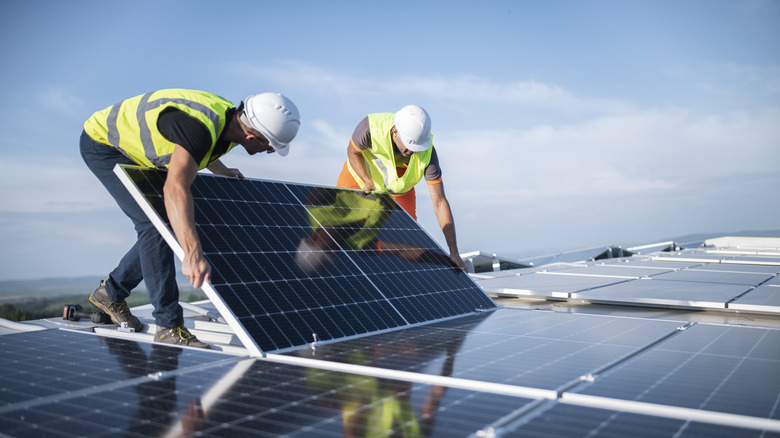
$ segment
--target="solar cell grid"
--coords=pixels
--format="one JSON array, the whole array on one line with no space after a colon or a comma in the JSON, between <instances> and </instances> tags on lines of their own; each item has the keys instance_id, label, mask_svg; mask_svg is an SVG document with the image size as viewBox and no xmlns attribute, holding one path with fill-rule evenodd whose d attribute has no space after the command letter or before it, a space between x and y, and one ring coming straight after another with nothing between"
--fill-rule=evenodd
<instances>
[{"instance_id":1,"label":"solar cell grid","mask_svg":"<svg viewBox=\"0 0 780 438\"><path fill-rule=\"evenodd\" d=\"M453 317L496 308L495 303L464 273L457 271L432 238L388 196L367 196L355 191L248 179L243 181L201 174L192 185L196 227L202 242L204 254L213 267L209 298L225 304L219 311L229 313L228 321L236 331L246 331L256 347L255 352L293 348L312 342L314 336L323 341ZM127 166L116 170L130 191L138 191L164 223L166 216L161 194L166 172ZM168 226L159 231L169 234L168 241L174 240Z\"/></svg>"},{"instance_id":2,"label":"solar cell grid","mask_svg":"<svg viewBox=\"0 0 780 438\"><path fill-rule=\"evenodd\" d=\"M457 436L476 431L532 401L521 398L315 369L229 356L219 353L55 330L0 336L5 354L0 357L2 369L0 392L0 435L17 437L164 436L236 437L245 436L345 436L352 432L365 436L377 435L377 430L390 435L407 433L409 424L420 430L414 436ZM386 417L394 421L381 423Z\"/></svg>"},{"instance_id":3,"label":"solar cell grid","mask_svg":"<svg viewBox=\"0 0 780 438\"><path fill-rule=\"evenodd\" d=\"M196 350L184 350L160 345L133 342L59 330L40 331L0 336L0 348L3 352L0 361L0 412L5 412L12 406L33 404L42 399L50 400L60 398L76 391L83 391L99 385L111 385L129 378L150 375L170 370L171 365L182 368L198 366L222 360L227 356ZM80 407L72 406L74 410L80 411Z\"/></svg>"},{"instance_id":4,"label":"solar cell grid","mask_svg":"<svg viewBox=\"0 0 780 438\"><path fill-rule=\"evenodd\" d=\"M776 408L780 391L780 330L745 327L732 327L702 324L698 324L670 338L647 352L634 358L606 373L591 384L586 385L576 391L585 394L745 415L767 418L780 419L780 413Z\"/></svg>"},{"instance_id":5,"label":"solar cell grid","mask_svg":"<svg viewBox=\"0 0 780 438\"><path fill-rule=\"evenodd\" d=\"M653 278L654 279L645 279L605 286L600 288L573 293L570 297L605 302L640 303L654 305L702 308L726 308L726 303L750 289L748 285L686 281L665 280Z\"/></svg>"},{"instance_id":6,"label":"solar cell grid","mask_svg":"<svg viewBox=\"0 0 780 438\"><path fill-rule=\"evenodd\" d=\"M591 437L595 436L620 438L625 437L639 438L674 437L683 438L692 437L755 438L775 437L778 435L759 430L737 427L733 427L647 415L635 414L610 410L568 405L554 402L549 408L530 418L524 418L520 421L501 430L500 436L509 437Z\"/></svg>"},{"instance_id":7,"label":"solar cell grid","mask_svg":"<svg viewBox=\"0 0 780 438\"><path fill-rule=\"evenodd\" d=\"M551 390L563 388L582 376L595 373L600 369L633 353L642 351L646 346L677 332L680 322L646 320L635 318L619 318L580 314L560 314L552 312L501 309L471 316L343 341L316 348L296 351L286 354L357 365L367 365L395 370L441 375L445 361L449 360L449 376L481 382L508 384Z\"/></svg>"}]
</instances>

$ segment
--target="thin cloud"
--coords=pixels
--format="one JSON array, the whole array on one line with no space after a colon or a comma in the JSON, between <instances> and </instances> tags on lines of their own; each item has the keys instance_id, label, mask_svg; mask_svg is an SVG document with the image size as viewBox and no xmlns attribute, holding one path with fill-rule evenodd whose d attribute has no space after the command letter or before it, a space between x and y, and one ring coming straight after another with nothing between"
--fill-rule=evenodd
<instances>
[{"instance_id":1,"label":"thin cloud","mask_svg":"<svg viewBox=\"0 0 780 438\"><path fill-rule=\"evenodd\" d=\"M779 119L776 110L752 115L740 113L723 116L696 116L680 110L670 109L594 119L584 123L561 126L540 126L524 130L461 131L442 135L441 140L448 150L442 157L446 181L451 181L469 197L469 205L495 205L503 199L524 200L544 198L567 198L633 194L638 196L686 191L692 180L718 178L740 173L773 171L780 160L780 153L774 144L780 136L780 128L772 121ZM490 177L464 179L461 175L473 175L476 168ZM469 157L465 161L451 157ZM476 145L480 145L477 153L473 153Z\"/></svg>"},{"instance_id":2,"label":"thin cloud","mask_svg":"<svg viewBox=\"0 0 780 438\"><path fill-rule=\"evenodd\" d=\"M289 61L269 67L265 66L241 65L238 70L249 76L279 83L293 84L315 94L333 96L343 100L408 96L407 99L461 103L494 103L555 110L564 112L607 113L630 111L636 109L633 104L619 99L605 98L586 98L578 96L557 85L528 80L509 82L491 81L474 75L444 76L425 76L409 75L386 77L368 77L352 75L297 61Z\"/></svg>"},{"instance_id":3,"label":"thin cloud","mask_svg":"<svg viewBox=\"0 0 780 438\"><path fill-rule=\"evenodd\" d=\"M728 64L724 69L733 77L740 80L732 83L740 84L741 83L756 84L758 88L768 95L774 95L780 93L780 67L775 65L769 66L764 66L741 64Z\"/></svg>"},{"instance_id":4,"label":"thin cloud","mask_svg":"<svg viewBox=\"0 0 780 438\"><path fill-rule=\"evenodd\" d=\"M0 181L0 199L5 200L0 206L0 212L59 212L84 211L102 209L109 205L115 205L114 201L99 182L83 163L63 161L55 164L39 164L10 160L0 161L0 173L3 177ZM18 182L24 180L24 185Z\"/></svg>"},{"instance_id":5,"label":"thin cloud","mask_svg":"<svg viewBox=\"0 0 780 438\"><path fill-rule=\"evenodd\" d=\"M37 94L36 99L39 105L44 108L51 111L62 115L73 116L80 116L83 112L85 107L85 103L83 99L67 90L60 88L46 88L41 90Z\"/></svg>"},{"instance_id":6,"label":"thin cloud","mask_svg":"<svg viewBox=\"0 0 780 438\"><path fill-rule=\"evenodd\" d=\"M347 129L342 129L345 127L336 127L324 120L318 119L312 121L308 128L315 132L308 137L316 137L320 147L329 153L333 153L335 151L344 152L345 149L351 134Z\"/></svg>"}]
</instances>

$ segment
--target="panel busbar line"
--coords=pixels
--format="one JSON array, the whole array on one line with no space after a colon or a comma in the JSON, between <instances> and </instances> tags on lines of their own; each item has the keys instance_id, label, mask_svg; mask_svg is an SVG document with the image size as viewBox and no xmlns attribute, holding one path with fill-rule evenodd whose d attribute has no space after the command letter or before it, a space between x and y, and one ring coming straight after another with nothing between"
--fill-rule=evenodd
<instances>
[{"instance_id":1,"label":"panel busbar line","mask_svg":"<svg viewBox=\"0 0 780 438\"><path fill-rule=\"evenodd\" d=\"M458 270L431 237L387 195L364 195L358 191L252 179L238 180L217 176L200 174L191 186L195 212L195 223L206 258L212 266L211 282L202 288L252 355L290 349L319 341L329 341L447 319L498 307L465 273ZM119 165L115 171L180 259L184 255L168 224L162 194L166 171Z\"/></svg>"}]
</instances>

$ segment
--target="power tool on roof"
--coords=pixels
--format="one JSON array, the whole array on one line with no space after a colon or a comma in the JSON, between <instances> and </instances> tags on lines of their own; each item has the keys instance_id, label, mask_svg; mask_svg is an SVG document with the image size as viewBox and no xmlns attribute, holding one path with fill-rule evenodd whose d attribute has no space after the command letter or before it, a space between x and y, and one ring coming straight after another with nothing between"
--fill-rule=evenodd
<instances>
[{"instance_id":1,"label":"power tool on roof","mask_svg":"<svg viewBox=\"0 0 780 438\"><path fill-rule=\"evenodd\" d=\"M85 312L80 304L65 304L63 311L63 320L78 321L83 318L88 319L97 324L107 324L112 323L110 316L103 312Z\"/></svg>"}]
</instances>

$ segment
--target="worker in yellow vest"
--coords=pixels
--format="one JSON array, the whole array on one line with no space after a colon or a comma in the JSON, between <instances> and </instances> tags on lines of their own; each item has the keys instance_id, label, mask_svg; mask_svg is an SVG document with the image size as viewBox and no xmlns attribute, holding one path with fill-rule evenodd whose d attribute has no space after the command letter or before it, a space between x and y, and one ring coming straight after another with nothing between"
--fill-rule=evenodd
<instances>
[{"instance_id":1,"label":"worker in yellow vest","mask_svg":"<svg viewBox=\"0 0 780 438\"><path fill-rule=\"evenodd\" d=\"M431 120L427 112L417 105L409 105L394 113L373 113L366 116L357 126L347 148L347 159L337 182L338 187L362 190L366 193L389 193L416 220L416 197L414 186L425 177L437 219L448 247L450 259L460 269L465 270L465 265L459 254L453 217L450 206L445 194L438 157L432 143Z\"/></svg>"},{"instance_id":2,"label":"worker in yellow vest","mask_svg":"<svg viewBox=\"0 0 780 438\"><path fill-rule=\"evenodd\" d=\"M239 144L251 155L263 152L287 155L290 143L299 131L300 116L296 105L282 94L264 93L249 96L237 108L229 101L213 94L197 90L165 89L144 94L125 100L93 114L85 123L80 143L81 155L88 166L135 225L137 241L121 260L118 265L88 298L94 305L110 315L115 325L125 324L136 331L142 331L145 327L130 311L124 300L143 279L148 291L156 326L155 341L204 348L210 347L192 335L184 325L183 311L178 302L179 297L173 253L143 211L113 172L115 164L128 164L168 170L163 192L168 219L179 243L183 249L182 272L196 289L210 280L211 266L205 259L194 223L193 201L190 188L199 170L206 168L213 173L243 179L243 174L237 169L226 166L218 159Z\"/></svg>"}]
</instances>

